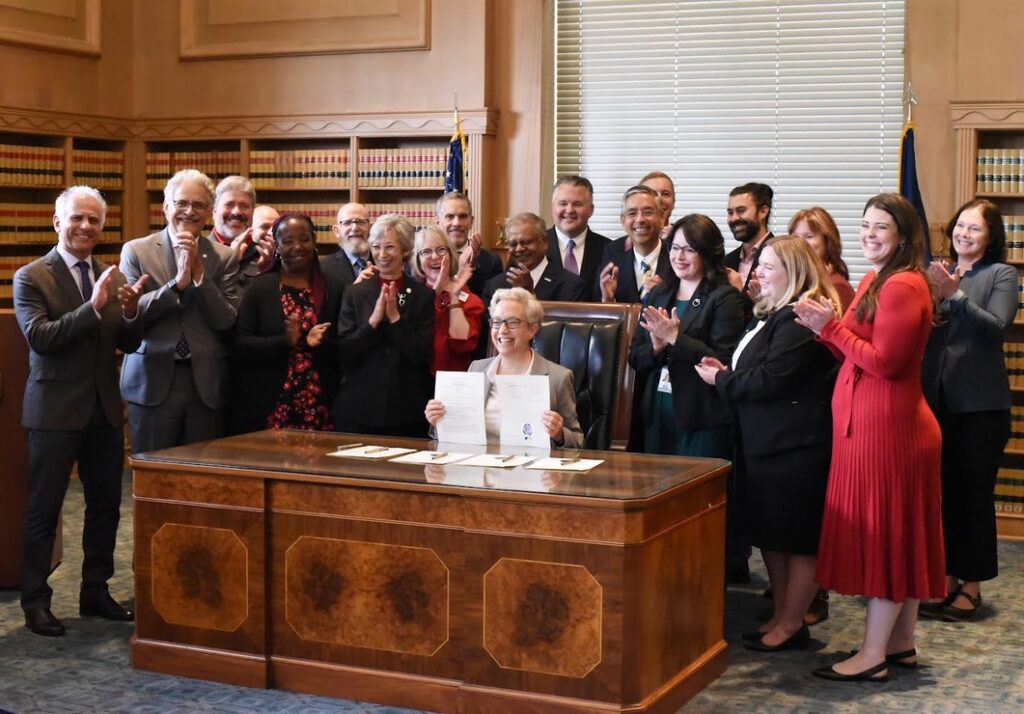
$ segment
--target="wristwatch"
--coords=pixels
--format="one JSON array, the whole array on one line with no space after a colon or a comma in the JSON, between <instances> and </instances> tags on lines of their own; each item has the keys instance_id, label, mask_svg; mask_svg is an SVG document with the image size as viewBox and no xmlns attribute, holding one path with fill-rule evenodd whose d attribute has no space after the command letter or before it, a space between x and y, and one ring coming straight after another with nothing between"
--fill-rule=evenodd
<instances>
[{"instance_id":1,"label":"wristwatch","mask_svg":"<svg viewBox=\"0 0 1024 714\"><path fill-rule=\"evenodd\" d=\"M438 293L437 300L437 306L442 309L447 309L451 304L451 297L448 291L442 291Z\"/></svg>"}]
</instances>

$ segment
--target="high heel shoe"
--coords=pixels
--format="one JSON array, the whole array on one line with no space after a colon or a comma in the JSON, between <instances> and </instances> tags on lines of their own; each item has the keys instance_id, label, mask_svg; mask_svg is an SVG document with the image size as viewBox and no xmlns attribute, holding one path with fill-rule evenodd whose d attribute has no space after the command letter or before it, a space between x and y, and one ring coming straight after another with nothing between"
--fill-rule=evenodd
<instances>
[{"instance_id":1,"label":"high heel shoe","mask_svg":"<svg viewBox=\"0 0 1024 714\"><path fill-rule=\"evenodd\" d=\"M811 675L831 681L844 682L864 681L880 683L889 681L889 675L887 671L888 663L884 661L881 663L857 673L851 674L843 674L834 670L833 666L829 666L812 670ZM884 671L884 674L878 674Z\"/></svg>"},{"instance_id":2,"label":"high heel shoe","mask_svg":"<svg viewBox=\"0 0 1024 714\"><path fill-rule=\"evenodd\" d=\"M763 642L763 637L755 641L747 641L744 646L748 649L763 652L776 652L791 649L805 648L808 644L810 639L810 631L805 623L798 630L785 640L776 645L768 645Z\"/></svg>"}]
</instances>

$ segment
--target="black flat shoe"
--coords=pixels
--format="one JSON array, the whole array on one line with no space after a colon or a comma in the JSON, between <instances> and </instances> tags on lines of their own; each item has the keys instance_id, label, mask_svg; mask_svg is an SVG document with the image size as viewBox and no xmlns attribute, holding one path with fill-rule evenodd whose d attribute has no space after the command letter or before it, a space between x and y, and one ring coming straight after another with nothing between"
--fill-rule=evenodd
<instances>
[{"instance_id":1,"label":"black flat shoe","mask_svg":"<svg viewBox=\"0 0 1024 714\"><path fill-rule=\"evenodd\" d=\"M968 622L974 620L977 615L982 603L982 598L980 594L975 597L964 591L960 590L942 610L941 615L942 620L948 622ZM956 597L965 597L971 604L972 608L963 608L957 607L952 604L956 599Z\"/></svg>"},{"instance_id":2,"label":"black flat shoe","mask_svg":"<svg viewBox=\"0 0 1024 714\"><path fill-rule=\"evenodd\" d=\"M81 593L80 598L80 615L85 616L94 616L103 618L107 620L129 622L135 619L133 612L117 603L106 591L97 593Z\"/></svg>"},{"instance_id":3,"label":"black flat shoe","mask_svg":"<svg viewBox=\"0 0 1024 714\"><path fill-rule=\"evenodd\" d=\"M33 633L44 636L53 637L63 636L66 630L60 620L53 615L49 608L34 608L25 611L26 628L30 629Z\"/></svg>"},{"instance_id":4,"label":"black flat shoe","mask_svg":"<svg viewBox=\"0 0 1024 714\"><path fill-rule=\"evenodd\" d=\"M934 619L939 620L944 619L944 611L956 598L962 591L958 588L947 595L943 600L934 602L920 601L918 608L918 615L919 619Z\"/></svg>"},{"instance_id":5,"label":"black flat shoe","mask_svg":"<svg viewBox=\"0 0 1024 714\"><path fill-rule=\"evenodd\" d=\"M896 653L886 654L886 662L904 669L916 669L918 665L916 659L917 654L916 649L912 648L911 649ZM849 656L855 656L859 650L852 650ZM911 658L915 658L913 662L906 662Z\"/></svg>"},{"instance_id":6,"label":"black flat shoe","mask_svg":"<svg viewBox=\"0 0 1024 714\"><path fill-rule=\"evenodd\" d=\"M797 649L806 647L810 639L810 635L808 627L804 623L795 633L785 640L774 646L764 644L763 638L753 641L746 642L744 646L748 649L763 652L776 652L791 649Z\"/></svg>"},{"instance_id":7,"label":"black flat shoe","mask_svg":"<svg viewBox=\"0 0 1024 714\"><path fill-rule=\"evenodd\" d=\"M766 632L756 630L743 633L741 635L742 640L749 642L754 641L759 641L763 636Z\"/></svg>"},{"instance_id":8,"label":"black flat shoe","mask_svg":"<svg viewBox=\"0 0 1024 714\"><path fill-rule=\"evenodd\" d=\"M812 670L811 675L831 681L844 682L864 681L880 683L889 681L888 672L879 676L879 673L887 670L888 663L884 661L876 665L860 672L848 675L839 673L830 666Z\"/></svg>"}]
</instances>

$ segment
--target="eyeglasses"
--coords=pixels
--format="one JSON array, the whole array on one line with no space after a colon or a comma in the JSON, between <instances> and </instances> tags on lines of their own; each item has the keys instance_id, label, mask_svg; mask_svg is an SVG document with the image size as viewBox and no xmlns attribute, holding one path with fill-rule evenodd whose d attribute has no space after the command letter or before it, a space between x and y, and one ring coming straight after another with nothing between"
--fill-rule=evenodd
<instances>
[{"instance_id":1,"label":"eyeglasses","mask_svg":"<svg viewBox=\"0 0 1024 714\"><path fill-rule=\"evenodd\" d=\"M439 247L434 249L428 248L420 250L417 255L422 259L429 258L435 256L442 258L449 253L447 247Z\"/></svg>"},{"instance_id":2,"label":"eyeglasses","mask_svg":"<svg viewBox=\"0 0 1024 714\"><path fill-rule=\"evenodd\" d=\"M491 330L499 330L503 324L505 326L510 330L514 330L525 324L524 320L517 318L507 318L503 319L495 319L491 321Z\"/></svg>"},{"instance_id":3,"label":"eyeglasses","mask_svg":"<svg viewBox=\"0 0 1024 714\"><path fill-rule=\"evenodd\" d=\"M199 201L175 200L173 202L173 206L180 211L191 209L197 212L201 212L206 210L209 208L209 204L205 202Z\"/></svg>"},{"instance_id":4,"label":"eyeglasses","mask_svg":"<svg viewBox=\"0 0 1024 714\"><path fill-rule=\"evenodd\" d=\"M337 222L342 226L345 227L350 227L354 226L365 227L371 222L367 219L359 218L349 219Z\"/></svg>"},{"instance_id":5,"label":"eyeglasses","mask_svg":"<svg viewBox=\"0 0 1024 714\"><path fill-rule=\"evenodd\" d=\"M697 250L696 250L690 246L686 246L675 244L671 244L669 247L669 252L674 254L680 252L687 256L692 256L697 255Z\"/></svg>"}]
</instances>

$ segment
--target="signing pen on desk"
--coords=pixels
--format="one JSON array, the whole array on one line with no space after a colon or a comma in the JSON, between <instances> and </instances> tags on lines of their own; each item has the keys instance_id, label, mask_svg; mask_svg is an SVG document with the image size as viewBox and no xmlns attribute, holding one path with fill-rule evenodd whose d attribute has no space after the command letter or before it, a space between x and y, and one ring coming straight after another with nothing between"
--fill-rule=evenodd
<instances>
[{"instance_id":1,"label":"signing pen on desk","mask_svg":"<svg viewBox=\"0 0 1024 714\"><path fill-rule=\"evenodd\" d=\"M344 445L340 445L337 447L337 451L341 451L356 448L364 445L358 442L356 443L348 444Z\"/></svg>"},{"instance_id":2,"label":"signing pen on desk","mask_svg":"<svg viewBox=\"0 0 1024 714\"><path fill-rule=\"evenodd\" d=\"M430 458L432 460L440 459L448 456L448 452L434 452L436 453L431 453Z\"/></svg>"},{"instance_id":3,"label":"signing pen on desk","mask_svg":"<svg viewBox=\"0 0 1024 714\"><path fill-rule=\"evenodd\" d=\"M364 450L364 454L374 454L383 452L388 450L389 447L369 447Z\"/></svg>"},{"instance_id":4,"label":"signing pen on desk","mask_svg":"<svg viewBox=\"0 0 1024 714\"><path fill-rule=\"evenodd\" d=\"M505 463L515 459L517 457L514 455L495 455L494 458L498 461Z\"/></svg>"},{"instance_id":5,"label":"signing pen on desk","mask_svg":"<svg viewBox=\"0 0 1024 714\"><path fill-rule=\"evenodd\" d=\"M562 466L577 463L581 461L580 457L573 457L571 458L560 458L561 464Z\"/></svg>"}]
</instances>

